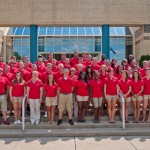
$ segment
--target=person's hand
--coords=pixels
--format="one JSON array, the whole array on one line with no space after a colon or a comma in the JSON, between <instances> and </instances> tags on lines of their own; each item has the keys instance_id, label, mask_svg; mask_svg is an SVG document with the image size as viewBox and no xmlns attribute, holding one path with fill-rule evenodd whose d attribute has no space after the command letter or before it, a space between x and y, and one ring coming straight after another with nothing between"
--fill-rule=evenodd
<instances>
[{"instance_id":1,"label":"person's hand","mask_svg":"<svg viewBox=\"0 0 150 150\"><path fill-rule=\"evenodd\" d=\"M40 97L39 102L42 103L42 98L41 99Z\"/></svg>"}]
</instances>

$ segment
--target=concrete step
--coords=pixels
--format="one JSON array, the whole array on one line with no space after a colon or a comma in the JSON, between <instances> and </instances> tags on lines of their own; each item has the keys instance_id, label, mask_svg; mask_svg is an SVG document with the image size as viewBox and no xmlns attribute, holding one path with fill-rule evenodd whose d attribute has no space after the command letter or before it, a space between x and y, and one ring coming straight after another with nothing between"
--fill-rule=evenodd
<instances>
[{"instance_id":1,"label":"concrete step","mask_svg":"<svg viewBox=\"0 0 150 150\"><path fill-rule=\"evenodd\" d=\"M28 129L23 132L21 130L17 129L6 129L0 130L0 138L23 138L44 137L90 137L107 136L150 136L150 132L149 128L128 128L124 130L123 130L120 128L88 128L84 129L82 128L76 129L78 128L73 129L73 128L71 129Z\"/></svg>"}]
</instances>

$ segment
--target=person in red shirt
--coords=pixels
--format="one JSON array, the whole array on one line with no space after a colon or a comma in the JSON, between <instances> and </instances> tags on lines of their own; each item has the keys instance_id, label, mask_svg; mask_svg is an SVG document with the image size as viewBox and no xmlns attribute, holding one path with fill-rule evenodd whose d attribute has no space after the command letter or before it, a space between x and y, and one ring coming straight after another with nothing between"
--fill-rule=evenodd
<instances>
[{"instance_id":1,"label":"person in red shirt","mask_svg":"<svg viewBox=\"0 0 150 150\"><path fill-rule=\"evenodd\" d=\"M75 92L76 98L78 105L78 122L85 122L84 118L85 116L85 112L87 108L86 107L88 102L89 94L89 89L87 77L85 74L85 72L81 71L79 75L78 79L75 83Z\"/></svg>"},{"instance_id":2,"label":"person in red shirt","mask_svg":"<svg viewBox=\"0 0 150 150\"><path fill-rule=\"evenodd\" d=\"M34 123L39 124L40 120L40 108L42 100L43 90L43 85L41 80L39 79L38 78L38 73L37 71L33 71L32 74L32 78L29 82L28 80L27 87L27 101L30 107L30 115L31 125L36 124Z\"/></svg>"},{"instance_id":3,"label":"person in red shirt","mask_svg":"<svg viewBox=\"0 0 150 150\"><path fill-rule=\"evenodd\" d=\"M32 68L32 63L29 61L28 56L23 56L22 60L23 62L26 61L28 65L29 68Z\"/></svg>"},{"instance_id":4,"label":"person in red shirt","mask_svg":"<svg viewBox=\"0 0 150 150\"><path fill-rule=\"evenodd\" d=\"M16 68L16 63L13 59L9 64L10 68L10 73L12 73L15 77L15 75L18 70L17 66Z\"/></svg>"},{"instance_id":5,"label":"person in red shirt","mask_svg":"<svg viewBox=\"0 0 150 150\"><path fill-rule=\"evenodd\" d=\"M65 65L66 55L66 53L62 53L61 56L61 60L58 62L61 63L64 65ZM70 62L69 61L69 63L70 63Z\"/></svg>"},{"instance_id":6,"label":"person in red shirt","mask_svg":"<svg viewBox=\"0 0 150 150\"><path fill-rule=\"evenodd\" d=\"M57 72L59 71L58 66L56 64L56 59L53 59L52 62L52 71L56 73Z\"/></svg>"},{"instance_id":7,"label":"person in red shirt","mask_svg":"<svg viewBox=\"0 0 150 150\"><path fill-rule=\"evenodd\" d=\"M69 58L67 58L66 57L65 62L64 68L68 68L69 71L71 67Z\"/></svg>"},{"instance_id":8,"label":"person in red shirt","mask_svg":"<svg viewBox=\"0 0 150 150\"><path fill-rule=\"evenodd\" d=\"M46 71L46 68L44 63L43 63L41 58L38 58L38 60L36 64L37 66L37 71L41 73L41 74Z\"/></svg>"},{"instance_id":9,"label":"person in red shirt","mask_svg":"<svg viewBox=\"0 0 150 150\"><path fill-rule=\"evenodd\" d=\"M132 62L134 58L134 57L131 53L129 56L128 54L127 62L128 60L128 64L131 68L132 66Z\"/></svg>"},{"instance_id":10,"label":"person in red shirt","mask_svg":"<svg viewBox=\"0 0 150 150\"><path fill-rule=\"evenodd\" d=\"M20 72L17 72L16 75L15 79L11 82L10 87L10 91L9 91L11 103L12 101L14 109L14 114L15 120L14 125L20 125L21 123L20 118L21 120L21 114L22 102L23 96L24 96L26 92L25 87L25 81L24 81Z\"/></svg>"},{"instance_id":11,"label":"person in red shirt","mask_svg":"<svg viewBox=\"0 0 150 150\"><path fill-rule=\"evenodd\" d=\"M148 61L144 60L146 61L143 61L142 65L143 63L143 67L140 71L140 74L142 78L146 76L146 69L148 66Z\"/></svg>"},{"instance_id":12,"label":"person in red shirt","mask_svg":"<svg viewBox=\"0 0 150 150\"><path fill-rule=\"evenodd\" d=\"M132 68L133 66L137 66L137 70L140 71L141 69L138 65L138 63L136 59L133 59L132 62L131 67L130 65L128 66Z\"/></svg>"},{"instance_id":13,"label":"person in red shirt","mask_svg":"<svg viewBox=\"0 0 150 150\"><path fill-rule=\"evenodd\" d=\"M82 52L83 63L85 63L87 60L87 52L85 51Z\"/></svg>"},{"instance_id":14,"label":"person in red shirt","mask_svg":"<svg viewBox=\"0 0 150 150\"><path fill-rule=\"evenodd\" d=\"M86 70L86 65L83 64L83 58L81 57L79 57L78 61L78 65L77 63L74 67L77 71L78 69L79 64L82 65L82 70L86 71L84 70Z\"/></svg>"},{"instance_id":15,"label":"person in red shirt","mask_svg":"<svg viewBox=\"0 0 150 150\"><path fill-rule=\"evenodd\" d=\"M128 75L128 79L131 80L132 80L133 71L131 67L129 67L127 71Z\"/></svg>"},{"instance_id":16,"label":"person in red shirt","mask_svg":"<svg viewBox=\"0 0 150 150\"><path fill-rule=\"evenodd\" d=\"M100 68L100 67L97 63L97 58L95 57L92 58L92 63L91 68L92 66L92 71L97 70L97 72Z\"/></svg>"},{"instance_id":17,"label":"person in red shirt","mask_svg":"<svg viewBox=\"0 0 150 150\"><path fill-rule=\"evenodd\" d=\"M87 56L87 60L84 64L86 67L89 66L93 65L92 64L92 58L91 54L88 54Z\"/></svg>"},{"instance_id":18,"label":"person in red shirt","mask_svg":"<svg viewBox=\"0 0 150 150\"><path fill-rule=\"evenodd\" d=\"M42 73L42 80L45 85L47 82L47 81L49 74L53 74L55 79L55 74L52 70L52 64L51 63L47 63L46 67L46 71Z\"/></svg>"},{"instance_id":19,"label":"person in red shirt","mask_svg":"<svg viewBox=\"0 0 150 150\"><path fill-rule=\"evenodd\" d=\"M72 94L73 98L73 114L76 118L78 115L78 107L77 102L75 98L75 92L74 90ZM72 67L70 70L70 78L72 78L74 82L79 78L76 76L76 69Z\"/></svg>"},{"instance_id":20,"label":"person in red shirt","mask_svg":"<svg viewBox=\"0 0 150 150\"><path fill-rule=\"evenodd\" d=\"M48 63L52 63L53 58L54 60L53 53L49 53L48 56L48 60L45 61L45 65ZM56 59L56 65L60 64L59 63Z\"/></svg>"},{"instance_id":21,"label":"person in red shirt","mask_svg":"<svg viewBox=\"0 0 150 150\"><path fill-rule=\"evenodd\" d=\"M140 114L140 106L143 99L142 95L144 87L144 84L142 80L141 81L140 73L136 70L134 70L133 73L132 82L131 80L132 92L132 96L133 94L132 98L134 109L134 123L139 123L140 121L139 122Z\"/></svg>"},{"instance_id":22,"label":"person in red shirt","mask_svg":"<svg viewBox=\"0 0 150 150\"><path fill-rule=\"evenodd\" d=\"M14 67L18 68L19 66L19 64L16 60L16 56L11 56L11 61L7 64L10 65L11 65L12 60L14 63L15 61L15 66Z\"/></svg>"},{"instance_id":23,"label":"person in red shirt","mask_svg":"<svg viewBox=\"0 0 150 150\"><path fill-rule=\"evenodd\" d=\"M24 80L27 82L29 79L29 74L30 74L26 69L25 71L23 62L19 62L19 67L18 71L21 72L23 79Z\"/></svg>"},{"instance_id":24,"label":"person in red shirt","mask_svg":"<svg viewBox=\"0 0 150 150\"><path fill-rule=\"evenodd\" d=\"M101 65L99 72L100 74L100 79L103 80L108 77L108 73L107 70L108 70L106 65Z\"/></svg>"},{"instance_id":25,"label":"person in red shirt","mask_svg":"<svg viewBox=\"0 0 150 150\"><path fill-rule=\"evenodd\" d=\"M87 66L86 70L86 74L88 81L93 79L93 74L92 67L91 66Z\"/></svg>"},{"instance_id":26,"label":"person in red shirt","mask_svg":"<svg viewBox=\"0 0 150 150\"><path fill-rule=\"evenodd\" d=\"M129 68L128 64L127 59L123 59L121 63L122 67L123 65L123 70L128 70L128 66Z\"/></svg>"},{"instance_id":27,"label":"person in red shirt","mask_svg":"<svg viewBox=\"0 0 150 150\"><path fill-rule=\"evenodd\" d=\"M72 80L69 76L69 71L66 67L63 71L63 77L59 79L58 84L58 91L59 99L58 103L59 115L59 119L57 123L57 125L63 124L62 123L62 116L65 109L67 110L69 119L69 123L70 125L74 125L74 122L72 120L72 112L73 104L72 93L74 88L74 84L73 79Z\"/></svg>"},{"instance_id":28,"label":"person in red shirt","mask_svg":"<svg viewBox=\"0 0 150 150\"><path fill-rule=\"evenodd\" d=\"M104 60L106 59L106 55L104 54L102 54L101 59L100 63L99 61L98 64L99 66L104 65Z\"/></svg>"},{"instance_id":29,"label":"person in red shirt","mask_svg":"<svg viewBox=\"0 0 150 150\"><path fill-rule=\"evenodd\" d=\"M7 98L8 92L9 80L8 82L7 78L3 77L2 78L3 68L0 68L0 105L1 107L0 108L2 112L4 120L4 124L7 125L9 125L10 124L8 120L7 119Z\"/></svg>"},{"instance_id":30,"label":"person in red shirt","mask_svg":"<svg viewBox=\"0 0 150 150\"><path fill-rule=\"evenodd\" d=\"M147 106L150 108L150 68L147 68L146 71L146 75L143 79L144 84L143 99L143 119L142 121L144 124L146 116ZM149 124L150 122L150 114L149 112L149 117L147 121Z\"/></svg>"},{"instance_id":31,"label":"person in red shirt","mask_svg":"<svg viewBox=\"0 0 150 150\"><path fill-rule=\"evenodd\" d=\"M128 74L126 70L123 70L121 75L122 75L120 80L118 81L120 92L124 98L125 100L125 123L129 123L128 119L128 115L129 105L131 102L131 82L132 81L128 80ZM120 116L122 119L122 103L121 99L119 100L120 104Z\"/></svg>"},{"instance_id":32,"label":"person in red shirt","mask_svg":"<svg viewBox=\"0 0 150 150\"><path fill-rule=\"evenodd\" d=\"M55 78L56 83L58 83L58 81L62 76L63 78L63 73L64 65L63 64L59 64L58 66L59 70L57 73L56 71Z\"/></svg>"},{"instance_id":33,"label":"person in red shirt","mask_svg":"<svg viewBox=\"0 0 150 150\"><path fill-rule=\"evenodd\" d=\"M81 71L85 71L83 64L79 64L78 63L77 67L76 71L77 69L76 76L78 77Z\"/></svg>"},{"instance_id":34,"label":"person in red shirt","mask_svg":"<svg viewBox=\"0 0 150 150\"><path fill-rule=\"evenodd\" d=\"M103 81L99 79L99 73L98 71L94 71L93 74L93 80L92 80L89 82L91 91L91 96L93 101L94 107L94 123L98 123L100 122L99 118L100 120L100 115L101 109L103 98L103 91L104 83Z\"/></svg>"},{"instance_id":35,"label":"person in red shirt","mask_svg":"<svg viewBox=\"0 0 150 150\"><path fill-rule=\"evenodd\" d=\"M115 69L114 70L114 72L116 72L118 65L117 64L117 60L116 59L112 59L111 64L111 68Z\"/></svg>"},{"instance_id":36,"label":"person in red shirt","mask_svg":"<svg viewBox=\"0 0 150 150\"><path fill-rule=\"evenodd\" d=\"M10 72L10 66L8 65L5 66L5 70L2 75L2 76L7 78L10 83L12 83L10 82L14 79L14 75L11 73Z\"/></svg>"},{"instance_id":37,"label":"person in red shirt","mask_svg":"<svg viewBox=\"0 0 150 150\"><path fill-rule=\"evenodd\" d=\"M28 61L23 60L25 61L23 61L24 66L25 67L23 68L29 72L33 71L32 70L29 66ZM32 68L32 63L31 66Z\"/></svg>"},{"instance_id":38,"label":"person in red shirt","mask_svg":"<svg viewBox=\"0 0 150 150\"><path fill-rule=\"evenodd\" d=\"M118 97L119 93L118 80L115 76L114 78L114 69L110 68L112 69L108 69L108 73L109 73L108 77L105 79L104 84L104 95L108 105L109 122L110 123L115 123L114 119L115 115L116 107L116 103L119 96Z\"/></svg>"},{"instance_id":39,"label":"person in red shirt","mask_svg":"<svg viewBox=\"0 0 150 150\"><path fill-rule=\"evenodd\" d=\"M49 122L50 124L54 124L55 109L57 104L57 85L54 80L54 76L53 74L49 74L48 79L47 77L47 82L44 86L44 90L46 98L45 97L45 102L47 109Z\"/></svg>"},{"instance_id":40,"label":"person in red shirt","mask_svg":"<svg viewBox=\"0 0 150 150\"><path fill-rule=\"evenodd\" d=\"M70 64L73 68L77 63L78 65L78 58L79 60L78 54L79 56L78 51L75 51L74 53L74 57L70 59Z\"/></svg>"},{"instance_id":41,"label":"person in red shirt","mask_svg":"<svg viewBox=\"0 0 150 150\"><path fill-rule=\"evenodd\" d=\"M4 70L5 66L5 62L4 64L1 54L0 56L0 68L3 68Z\"/></svg>"},{"instance_id":42,"label":"person in red shirt","mask_svg":"<svg viewBox=\"0 0 150 150\"><path fill-rule=\"evenodd\" d=\"M118 80L120 80L122 76L123 65L122 67L122 65L118 65L116 72L114 75L117 79L118 77Z\"/></svg>"}]
</instances>

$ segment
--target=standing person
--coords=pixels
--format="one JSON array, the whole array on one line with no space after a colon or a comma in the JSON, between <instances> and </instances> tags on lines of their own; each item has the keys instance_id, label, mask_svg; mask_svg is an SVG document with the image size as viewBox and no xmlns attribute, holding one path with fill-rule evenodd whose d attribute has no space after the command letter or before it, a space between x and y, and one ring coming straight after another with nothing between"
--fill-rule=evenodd
<instances>
[{"instance_id":1,"label":"standing person","mask_svg":"<svg viewBox=\"0 0 150 150\"><path fill-rule=\"evenodd\" d=\"M8 122L6 112L7 114L7 98L8 92L9 88L8 90L9 83L8 79L4 77L2 77L3 69L4 68L0 68L0 102L2 114L3 114L4 122L5 125L9 125L11 123Z\"/></svg>"},{"instance_id":2,"label":"standing person","mask_svg":"<svg viewBox=\"0 0 150 150\"><path fill-rule=\"evenodd\" d=\"M146 116L147 106L148 106L150 110L150 68L147 68L146 71L146 75L143 79L144 84L143 99L143 119L142 121L144 124ZM149 122L150 122L150 120L146 121Z\"/></svg>"},{"instance_id":3,"label":"standing person","mask_svg":"<svg viewBox=\"0 0 150 150\"><path fill-rule=\"evenodd\" d=\"M74 51L74 57L70 59L70 65L73 67L78 64L79 55L78 57L79 54L78 51Z\"/></svg>"},{"instance_id":4,"label":"standing person","mask_svg":"<svg viewBox=\"0 0 150 150\"><path fill-rule=\"evenodd\" d=\"M123 68L123 70L128 70L128 68L129 68L127 59L123 59L121 63L121 64Z\"/></svg>"},{"instance_id":5,"label":"standing person","mask_svg":"<svg viewBox=\"0 0 150 150\"><path fill-rule=\"evenodd\" d=\"M58 66L59 70L60 71L57 71L55 75L55 80L57 84L59 80L62 76L63 78L64 73L63 75L64 67L64 65L60 63Z\"/></svg>"},{"instance_id":6,"label":"standing person","mask_svg":"<svg viewBox=\"0 0 150 150\"><path fill-rule=\"evenodd\" d=\"M101 65L99 72L100 72L100 79L103 80L107 77L108 77L108 73L107 70L108 70L106 65Z\"/></svg>"},{"instance_id":7,"label":"standing person","mask_svg":"<svg viewBox=\"0 0 150 150\"><path fill-rule=\"evenodd\" d=\"M121 79L118 81L120 92L124 98L125 100L125 123L129 123L128 119L128 115L129 105L131 102L131 82L128 78L128 74L126 70L123 70L121 75L122 75ZM120 116L122 120L122 102L120 98Z\"/></svg>"},{"instance_id":8,"label":"standing person","mask_svg":"<svg viewBox=\"0 0 150 150\"><path fill-rule=\"evenodd\" d=\"M141 79L139 72L136 70L134 70L133 73L132 82L131 80L132 92L132 96L133 94L132 98L134 109L134 122L132 123L139 123L140 121L139 122L140 114L140 106L143 99L142 97L142 93L144 88L144 84L142 80Z\"/></svg>"},{"instance_id":9,"label":"standing person","mask_svg":"<svg viewBox=\"0 0 150 150\"><path fill-rule=\"evenodd\" d=\"M104 62L106 58L106 55L104 54L102 54L101 59L98 63L99 66L104 65Z\"/></svg>"},{"instance_id":10,"label":"standing person","mask_svg":"<svg viewBox=\"0 0 150 150\"><path fill-rule=\"evenodd\" d=\"M89 84L90 84L91 94L94 106L94 123L98 123L100 122L99 118L100 120L100 115L101 109L103 98L103 93L104 83L103 81L99 79L99 73L98 71L94 71L93 74L93 80L91 80Z\"/></svg>"},{"instance_id":11,"label":"standing person","mask_svg":"<svg viewBox=\"0 0 150 150\"><path fill-rule=\"evenodd\" d=\"M3 59L1 55L0 56L0 68L3 68L4 69L6 65L5 64L3 61Z\"/></svg>"},{"instance_id":12,"label":"standing person","mask_svg":"<svg viewBox=\"0 0 150 150\"><path fill-rule=\"evenodd\" d=\"M7 65L6 64L5 69L2 75L2 76L7 78L9 82L10 84L11 82L14 78L14 76L11 72L10 74L10 67L11 66Z\"/></svg>"},{"instance_id":13,"label":"standing person","mask_svg":"<svg viewBox=\"0 0 150 150\"><path fill-rule=\"evenodd\" d=\"M11 82L10 87L10 92L9 90L10 98L10 99L13 104L14 110L14 114L15 120L14 125L18 125L16 124L20 125L21 123L21 114L22 102L23 96L24 96L26 92L25 87L25 82L22 77L22 75L19 71L18 73L17 71L15 79Z\"/></svg>"},{"instance_id":14,"label":"standing person","mask_svg":"<svg viewBox=\"0 0 150 150\"><path fill-rule=\"evenodd\" d=\"M98 62L96 57L93 57L92 59L92 63L91 68L92 66L92 71L97 70L101 69L99 68L101 67L97 64Z\"/></svg>"},{"instance_id":15,"label":"standing person","mask_svg":"<svg viewBox=\"0 0 150 150\"><path fill-rule=\"evenodd\" d=\"M58 105L59 115L59 119L57 123L57 125L63 124L62 123L62 116L65 109L67 109L68 112L69 122L70 125L74 125L74 122L72 120L72 110L73 106L72 93L74 88L74 84L72 79L67 75L69 75L69 71L66 67L63 71L63 77L58 80L58 90L59 98Z\"/></svg>"},{"instance_id":16,"label":"standing person","mask_svg":"<svg viewBox=\"0 0 150 150\"><path fill-rule=\"evenodd\" d=\"M86 71L86 75L88 80L92 80L93 76L92 66L91 68L91 66L87 66Z\"/></svg>"},{"instance_id":17,"label":"standing person","mask_svg":"<svg viewBox=\"0 0 150 150\"><path fill-rule=\"evenodd\" d=\"M117 60L116 59L112 59L111 64L111 68L115 69L114 70L114 72L116 72L118 64L117 66Z\"/></svg>"},{"instance_id":18,"label":"standing person","mask_svg":"<svg viewBox=\"0 0 150 150\"><path fill-rule=\"evenodd\" d=\"M132 62L134 58L134 57L131 53L129 56L128 54L127 62L128 60L128 64L131 68L132 66Z\"/></svg>"},{"instance_id":19,"label":"standing person","mask_svg":"<svg viewBox=\"0 0 150 150\"><path fill-rule=\"evenodd\" d=\"M61 60L58 62L61 63L64 65L65 65L65 63L67 56L66 58L66 53L62 53L61 56ZM70 63L70 62L69 61L69 63Z\"/></svg>"},{"instance_id":20,"label":"standing person","mask_svg":"<svg viewBox=\"0 0 150 150\"><path fill-rule=\"evenodd\" d=\"M112 68L108 70L109 75L108 76L105 80L104 83L104 95L108 105L109 122L110 123L115 123L114 119L115 115L116 108L116 104L118 97L119 93L118 80L115 76L114 78L114 68L113 70Z\"/></svg>"},{"instance_id":21,"label":"standing person","mask_svg":"<svg viewBox=\"0 0 150 150\"><path fill-rule=\"evenodd\" d=\"M45 97L46 96L45 102L47 109L49 122L50 124L54 124L55 110L57 103L57 85L54 80L54 76L53 74L49 74L47 80L47 82L44 86Z\"/></svg>"},{"instance_id":22,"label":"standing person","mask_svg":"<svg viewBox=\"0 0 150 150\"><path fill-rule=\"evenodd\" d=\"M85 122L84 117L85 117L85 113L87 109L87 105L89 96L89 89L87 77L85 73L86 72L81 71L79 75L78 79L75 84L75 93L78 105L78 122Z\"/></svg>"},{"instance_id":23,"label":"standing person","mask_svg":"<svg viewBox=\"0 0 150 150\"><path fill-rule=\"evenodd\" d=\"M43 88L42 82L39 78L38 80L38 73L37 71L33 71L32 74L32 78L27 84L27 102L29 103L30 109L30 115L31 125L35 124L33 123L39 124L40 120L40 108L42 100Z\"/></svg>"},{"instance_id":24,"label":"standing person","mask_svg":"<svg viewBox=\"0 0 150 150\"><path fill-rule=\"evenodd\" d=\"M117 80L120 80L122 76L123 65L122 67L122 65L118 65L116 72L115 77L119 79Z\"/></svg>"}]
</instances>

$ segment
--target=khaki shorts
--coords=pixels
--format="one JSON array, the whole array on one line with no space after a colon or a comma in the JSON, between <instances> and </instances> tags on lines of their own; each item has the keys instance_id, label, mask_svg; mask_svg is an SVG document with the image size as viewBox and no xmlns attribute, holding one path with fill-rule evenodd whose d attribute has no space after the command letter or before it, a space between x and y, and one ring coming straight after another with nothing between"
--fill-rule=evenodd
<instances>
[{"instance_id":1,"label":"khaki shorts","mask_svg":"<svg viewBox=\"0 0 150 150\"><path fill-rule=\"evenodd\" d=\"M143 100L150 100L150 95L144 95L143 98Z\"/></svg>"},{"instance_id":2,"label":"khaki shorts","mask_svg":"<svg viewBox=\"0 0 150 150\"><path fill-rule=\"evenodd\" d=\"M60 93L58 104L58 106L59 112L63 112L66 108L68 112L72 112L73 107L73 103L72 94L64 94Z\"/></svg>"},{"instance_id":3,"label":"khaki shorts","mask_svg":"<svg viewBox=\"0 0 150 150\"><path fill-rule=\"evenodd\" d=\"M103 99L103 97L98 97L100 98L93 98L93 103L95 108L100 107L101 107Z\"/></svg>"},{"instance_id":4,"label":"khaki shorts","mask_svg":"<svg viewBox=\"0 0 150 150\"><path fill-rule=\"evenodd\" d=\"M45 102L46 106L56 106L57 104L57 97L46 97L46 98Z\"/></svg>"},{"instance_id":5,"label":"khaki shorts","mask_svg":"<svg viewBox=\"0 0 150 150\"><path fill-rule=\"evenodd\" d=\"M127 97L125 100L125 102L131 102L132 98L131 100L131 97ZM119 102L122 102L121 98L119 98Z\"/></svg>"},{"instance_id":6,"label":"khaki shorts","mask_svg":"<svg viewBox=\"0 0 150 150\"><path fill-rule=\"evenodd\" d=\"M140 101L144 100L143 99L143 97L142 96L138 96L136 99L133 95L132 97L132 101L137 101L135 100Z\"/></svg>"},{"instance_id":7,"label":"khaki shorts","mask_svg":"<svg viewBox=\"0 0 150 150\"><path fill-rule=\"evenodd\" d=\"M77 95L77 101L88 101L89 96L81 96Z\"/></svg>"},{"instance_id":8,"label":"khaki shorts","mask_svg":"<svg viewBox=\"0 0 150 150\"><path fill-rule=\"evenodd\" d=\"M107 101L110 101L117 100L117 95L107 95L106 98Z\"/></svg>"},{"instance_id":9,"label":"khaki shorts","mask_svg":"<svg viewBox=\"0 0 150 150\"><path fill-rule=\"evenodd\" d=\"M13 102L19 102L22 103L22 101L23 97L13 97L13 101L14 100Z\"/></svg>"},{"instance_id":10,"label":"khaki shorts","mask_svg":"<svg viewBox=\"0 0 150 150\"><path fill-rule=\"evenodd\" d=\"M0 95L0 102L1 110L2 112L6 112L7 110L7 99L6 95Z\"/></svg>"}]
</instances>

